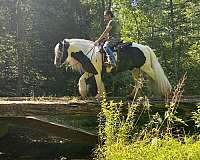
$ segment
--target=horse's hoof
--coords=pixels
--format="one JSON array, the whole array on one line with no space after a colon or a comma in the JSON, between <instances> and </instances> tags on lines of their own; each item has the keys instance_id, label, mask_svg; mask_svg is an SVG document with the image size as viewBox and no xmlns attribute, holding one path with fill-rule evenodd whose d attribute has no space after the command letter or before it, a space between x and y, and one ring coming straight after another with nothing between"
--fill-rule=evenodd
<instances>
[{"instance_id":1,"label":"horse's hoof","mask_svg":"<svg viewBox=\"0 0 200 160\"><path fill-rule=\"evenodd\" d=\"M103 95L99 94L98 93L95 97L95 99L99 101L103 100Z\"/></svg>"},{"instance_id":2,"label":"horse's hoof","mask_svg":"<svg viewBox=\"0 0 200 160\"><path fill-rule=\"evenodd\" d=\"M126 95L126 100L128 101L132 101L133 100L133 96L128 95L127 97Z\"/></svg>"},{"instance_id":3,"label":"horse's hoof","mask_svg":"<svg viewBox=\"0 0 200 160\"><path fill-rule=\"evenodd\" d=\"M86 96L80 96L79 100L85 100L89 97Z\"/></svg>"}]
</instances>

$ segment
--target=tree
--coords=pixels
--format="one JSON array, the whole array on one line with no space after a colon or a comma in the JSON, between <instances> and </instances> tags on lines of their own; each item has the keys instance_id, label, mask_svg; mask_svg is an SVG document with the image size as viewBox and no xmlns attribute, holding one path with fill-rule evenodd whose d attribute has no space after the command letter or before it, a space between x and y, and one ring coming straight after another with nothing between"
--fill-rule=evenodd
<instances>
[{"instance_id":1,"label":"tree","mask_svg":"<svg viewBox=\"0 0 200 160\"><path fill-rule=\"evenodd\" d=\"M18 60L17 58L18 64L18 75L17 90L17 94L18 96L22 96L23 80L23 67L24 59L23 61L24 57L24 44L23 46L24 42L24 28L23 21L22 8L21 10L22 4L22 0L17 0L15 1L16 5L16 18L17 28L16 32L17 48L16 52L17 50Z\"/></svg>"}]
</instances>

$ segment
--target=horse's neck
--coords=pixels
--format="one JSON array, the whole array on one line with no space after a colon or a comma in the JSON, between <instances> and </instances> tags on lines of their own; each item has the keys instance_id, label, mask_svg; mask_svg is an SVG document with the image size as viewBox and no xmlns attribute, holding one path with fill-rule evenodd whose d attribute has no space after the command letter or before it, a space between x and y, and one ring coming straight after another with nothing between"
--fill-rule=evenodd
<instances>
[{"instance_id":1,"label":"horse's neck","mask_svg":"<svg viewBox=\"0 0 200 160\"><path fill-rule=\"evenodd\" d=\"M68 50L69 55L73 52L77 52L82 51L84 55L86 55L90 60L92 64L95 60L94 57L101 57L97 55L100 55L98 54L97 54L99 50L97 46L96 48L94 45L94 42L88 40L78 39L71 39L69 40L70 46ZM76 70L82 73L84 70L82 64L71 56L68 56L67 62L68 60L68 62L71 66L73 70ZM100 59L101 61L101 58Z\"/></svg>"},{"instance_id":2,"label":"horse's neck","mask_svg":"<svg viewBox=\"0 0 200 160\"><path fill-rule=\"evenodd\" d=\"M95 51L96 53L98 48L96 47L94 47L94 42L88 40L80 39L72 39L69 41L72 48L72 52L81 51L89 58L91 58L91 56Z\"/></svg>"},{"instance_id":3,"label":"horse's neck","mask_svg":"<svg viewBox=\"0 0 200 160\"><path fill-rule=\"evenodd\" d=\"M71 39L70 41L70 45L72 45L72 46L81 50L88 50L86 49L90 48L94 46L94 42L88 40L80 39Z\"/></svg>"}]
</instances>

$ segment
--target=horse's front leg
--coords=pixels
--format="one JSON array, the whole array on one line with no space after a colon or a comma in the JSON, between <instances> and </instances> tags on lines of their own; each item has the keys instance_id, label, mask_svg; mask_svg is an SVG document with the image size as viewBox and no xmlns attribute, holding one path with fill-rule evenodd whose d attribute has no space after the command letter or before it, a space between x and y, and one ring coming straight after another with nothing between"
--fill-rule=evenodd
<instances>
[{"instance_id":1,"label":"horse's front leg","mask_svg":"<svg viewBox=\"0 0 200 160\"><path fill-rule=\"evenodd\" d=\"M130 97L134 99L132 100L135 100L137 95L139 91L139 88L140 90L143 86L143 82L141 78L141 74L140 69L133 69L132 72L132 76L135 83L135 84L134 88L129 96Z\"/></svg>"},{"instance_id":2,"label":"horse's front leg","mask_svg":"<svg viewBox=\"0 0 200 160\"><path fill-rule=\"evenodd\" d=\"M97 86L98 93L97 96L103 96L104 92L105 94L105 89L104 84L102 80L101 73L97 73L99 74L95 75L95 78Z\"/></svg>"},{"instance_id":3,"label":"horse's front leg","mask_svg":"<svg viewBox=\"0 0 200 160\"><path fill-rule=\"evenodd\" d=\"M81 97L86 98L87 96L87 87L86 80L92 76L93 74L86 72L80 77L78 85L79 87L79 92L81 96Z\"/></svg>"}]
</instances>

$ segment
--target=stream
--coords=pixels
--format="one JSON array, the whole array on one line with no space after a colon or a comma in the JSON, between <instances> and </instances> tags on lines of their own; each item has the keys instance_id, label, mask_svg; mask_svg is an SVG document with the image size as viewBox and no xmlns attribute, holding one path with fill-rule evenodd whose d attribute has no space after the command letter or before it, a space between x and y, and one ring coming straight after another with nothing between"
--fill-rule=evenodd
<instances>
[{"instance_id":1,"label":"stream","mask_svg":"<svg viewBox=\"0 0 200 160\"><path fill-rule=\"evenodd\" d=\"M87 144L77 144L70 141L66 139L58 137L50 136L45 133L31 129L26 126L15 126L9 125L7 134L0 138L0 160L68 160L72 159L81 160L87 160L92 159L95 146ZM76 128L79 128L92 133L97 133L97 118L95 117L68 116L63 115L59 116L54 116L36 117L51 122L64 125L69 125Z\"/></svg>"}]
</instances>

